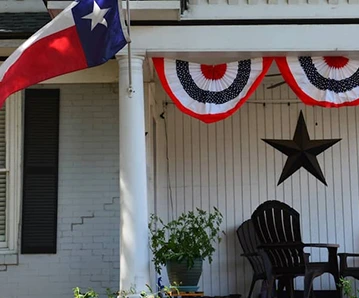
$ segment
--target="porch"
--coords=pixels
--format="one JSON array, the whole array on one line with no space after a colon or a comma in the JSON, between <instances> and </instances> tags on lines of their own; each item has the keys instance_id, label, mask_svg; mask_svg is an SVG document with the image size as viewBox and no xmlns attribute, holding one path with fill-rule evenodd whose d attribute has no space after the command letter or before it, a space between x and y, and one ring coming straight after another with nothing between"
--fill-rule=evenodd
<instances>
[{"instance_id":1,"label":"porch","mask_svg":"<svg viewBox=\"0 0 359 298\"><path fill-rule=\"evenodd\" d=\"M244 258L240 257L240 248L235 231L240 224L247 219L258 205L268 199L280 200L295 208L301 215L302 234L304 242L336 243L340 245L339 252L349 252L358 251L358 238L359 224L357 220L358 200L358 126L359 108L324 109L319 107L304 106L286 85L271 89L266 89L282 77L267 78L253 96L234 115L227 119L214 124L205 124L182 113L172 104L160 87L156 84L157 115L163 116L155 118L156 136L157 141L154 147L155 179L156 190L153 199L154 212L163 216L167 214L169 219L184 211L198 207L208 210L215 205L224 215L223 229L227 233L219 246L212 265L205 264L201 281L202 288L206 293L217 295L227 293L246 293L250 284L252 269ZM261 139L292 139L300 110L303 111L311 139L322 139L343 138L340 143L318 156L318 160L328 183L328 188L318 181L306 171L302 169L280 185L276 186L287 157L264 143ZM314 289L335 289L334 280L327 275L314 281ZM325 250L312 249L311 260L326 260ZM302 288L303 280L298 279L297 288Z\"/></svg>"}]
</instances>

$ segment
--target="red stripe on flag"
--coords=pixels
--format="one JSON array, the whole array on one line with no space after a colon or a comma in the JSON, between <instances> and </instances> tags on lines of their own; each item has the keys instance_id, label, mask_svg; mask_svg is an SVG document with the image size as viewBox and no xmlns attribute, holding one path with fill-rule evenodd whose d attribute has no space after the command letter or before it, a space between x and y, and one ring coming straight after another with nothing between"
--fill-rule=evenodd
<instances>
[{"instance_id":1,"label":"red stripe on flag","mask_svg":"<svg viewBox=\"0 0 359 298\"><path fill-rule=\"evenodd\" d=\"M25 49L21 55L7 71L0 83L0 108L8 96L15 92L30 86L59 75L82 69L87 68L87 62L77 32L76 27L74 26L45 37L39 40Z\"/></svg>"}]
</instances>

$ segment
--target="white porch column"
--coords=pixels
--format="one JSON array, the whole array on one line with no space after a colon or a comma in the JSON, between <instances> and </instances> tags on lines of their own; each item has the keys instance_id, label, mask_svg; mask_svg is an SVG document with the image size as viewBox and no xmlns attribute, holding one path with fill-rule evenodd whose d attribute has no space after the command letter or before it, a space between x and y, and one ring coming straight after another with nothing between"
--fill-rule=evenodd
<instances>
[{"instance_id":1,"label":"white porch column","mask_svg":"<svg viewBox=\"0 0 359 298\"><path fill-rule=\"evenodd\" d=\"M119 143L120 175L119 174L120 191L120 290L127 290L134 285L138 291L145 289L145 283L149 283L149 259L148 240L147 187L146 160L144 98L143 75L143 63L144 57L138 56L132 56L132 80L133 92L131 97L128 91L129 82L128 67L128 56L122 56L118 58L119 68Z\"/></svg>"}]
</instances>

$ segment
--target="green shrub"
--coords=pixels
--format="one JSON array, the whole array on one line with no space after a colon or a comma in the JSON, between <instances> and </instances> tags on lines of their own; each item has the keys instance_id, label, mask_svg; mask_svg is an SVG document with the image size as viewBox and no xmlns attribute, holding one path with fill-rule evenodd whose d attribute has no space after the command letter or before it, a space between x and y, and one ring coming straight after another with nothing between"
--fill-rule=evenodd
<instances>
[{"instance_id":1,"label":"green shrub","mask_svg":"<svg viewBox=\"0 0 359 298\"><path fill-rule=\"evenodd\" d=\"M150 286L146 284L147 291L140 291L140 293L137 292L135 287L133 286L128 290L121 290L117 292L113 292L107 287L106 292L108 298L125 298L129 295L133 295L137 293L137 294L143 298L157 298L170 297L170 293L179 292L176 285L165 286L160 289L155 293ZM73 288L74 298L97 298L100 296L94 290L90 288L87 292L82 294L80 287Z\"/></svg>"},{"instance_id":2,"label":"green shrub","mask_svg":"<svg viewBox=\"0 0 359 298\"><path fill-rule=\"evenodd\" d=\"M354 292L353 290L352 283L351 281L346 279L342 277L340 278L339 287L341 287L343 290L344 296L350 298L357 298L359 297L352 292ZM358 291L359 293L359 290Z\"/></svg>"},{"instance_id":3,"label":"green shrub","mask_svg":"<svg viewBox=\"0 0 359 298\"><path fill-rule=\"evenodd\" d=\"M74 298L98 298L98 294L92 289L90 287L87 292L83 294L81 293L81 289L78 287L73 288Z\"/></svg>"}]
</instances>

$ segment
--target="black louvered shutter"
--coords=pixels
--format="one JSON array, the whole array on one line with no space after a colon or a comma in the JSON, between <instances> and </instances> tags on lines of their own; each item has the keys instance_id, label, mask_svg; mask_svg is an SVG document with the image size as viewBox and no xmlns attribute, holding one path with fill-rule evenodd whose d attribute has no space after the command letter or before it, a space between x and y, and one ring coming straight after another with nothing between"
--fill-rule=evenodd
<instances>
[{"instance_id":1,"label":"black louvered shutter","mask_svg":"<svg viewBox=\"0 0 359 298\"><path fill-rule=\"evenodd\" d=\"M59 124L59 99L60 93L58 89L27 89L25 93L24 148L23 198L22 219L22 228L21 251L24 254L47 253L56 253L57 225L58 176Z\"/></svg>"}]
</instances>

